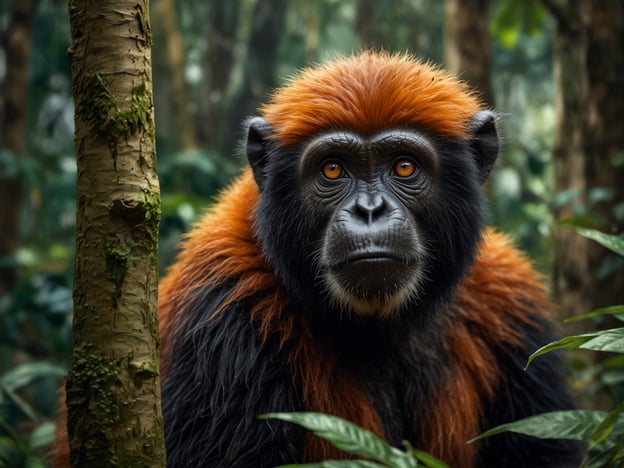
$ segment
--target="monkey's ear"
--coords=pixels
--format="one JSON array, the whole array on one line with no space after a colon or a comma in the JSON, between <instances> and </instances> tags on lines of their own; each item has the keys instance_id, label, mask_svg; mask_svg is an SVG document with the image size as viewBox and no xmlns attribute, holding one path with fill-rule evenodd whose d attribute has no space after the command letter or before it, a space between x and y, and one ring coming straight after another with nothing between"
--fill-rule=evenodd
<instances>
[{"instance_id":1,"label":"monkey's ear","mask_svg":"<svg viewBox=\"0 0 624 468\"><path fill-rule=\"evenodd\" d=\"M487 110L479 112L472 117L471 122L471 132L472 136L471 143L471 147L476 157L479 170L480 183L483 183L486 179L494 165L498 156L500 148L500 141L496 126L496 113Z\"/></svg>"},{"instance_id":2,"label":"monkey's ear","mask_svg":"<svg viewBox=\"0 0 624 468\"><path fill-rule=\"evenodd\" d=\"M271 131L270 124L260 117L253 117L247 121L247 136L245 149L247 158L252 170L254 178L260 190L263 190L266 178L266 166L268 161L267 138Z\"/></svg>"}]
</instances>

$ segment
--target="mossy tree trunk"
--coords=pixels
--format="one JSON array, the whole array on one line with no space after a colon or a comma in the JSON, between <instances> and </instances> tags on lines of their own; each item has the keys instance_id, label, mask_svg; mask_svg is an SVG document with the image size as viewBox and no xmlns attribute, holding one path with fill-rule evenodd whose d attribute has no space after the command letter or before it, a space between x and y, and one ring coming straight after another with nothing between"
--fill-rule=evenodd
<instances>
[{"instance_id":1,"label":"mossy tree trunk","mask_svg":"<svg viewBox=\"0 0 624 468\"><path fill-rule=\"evenodd\" d=\"M74 291L74 318L72 364L67 384L68 423L72 466L88 467L99 466L165 467L163 424L160 407L159 344L157 317L157 240L160 204L155 154L151 67L151 36L147 0L70 0L69 7L72 37L72 45L69 52L72 67L76 133L75 139L78 167L78 202Z\"/></svg>"}]
</instances>

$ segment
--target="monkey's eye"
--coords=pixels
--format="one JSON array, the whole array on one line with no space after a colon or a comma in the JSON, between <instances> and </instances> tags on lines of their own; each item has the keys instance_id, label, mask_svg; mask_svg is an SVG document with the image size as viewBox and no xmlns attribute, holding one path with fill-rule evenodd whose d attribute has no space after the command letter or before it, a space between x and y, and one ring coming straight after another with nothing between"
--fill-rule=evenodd
<instances>
[{"instance_id":1,"label":"monkey's eye","mask_svg":"<svg viewBox=\"0 0 624 468\"><path fill-rule=\"evenodd\" d=\"M409 177L415 172L416 168L414 164L408 160L403 159L397 162L394 167L394 173L399 177Z\"/></svg>"},{"instance_id":2,"label":"monkey's eye","mask_svg":"<svg viewBox=\"0 0 624 468\"><path fill-rule=\"evenodd\" d=\"M344 170L340 164L336 162L328 162L323 165L322 173L327 179L334 180L344 176Z\"/></svg>"}]
</instances>

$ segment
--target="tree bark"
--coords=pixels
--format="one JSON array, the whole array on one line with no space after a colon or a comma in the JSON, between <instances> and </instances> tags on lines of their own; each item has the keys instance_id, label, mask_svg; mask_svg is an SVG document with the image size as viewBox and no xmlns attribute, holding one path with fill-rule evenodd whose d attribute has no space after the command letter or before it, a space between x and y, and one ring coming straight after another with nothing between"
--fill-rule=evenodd
<instances>
[{"instance_id":1,"label":"tree bark","mask_svg":"<svg viewBox=\"0 0 624 468\"><path fill-rule=\"evenodd\" d=\"M488 18L489 4L488 0L445 0L445 18L444 22L445 32L444 52L446 64L449 70L470 84L480 95L486 105L494 107L495 102L491 79L491 53L490 36L488 26Z\"/></svg>"},{"instance_id":2,"label":"tree bark","mask_svg":"<svg viewBox=\"0 0 624 468\"><path fill-rule=\"evenodd\" d=\"M157 241L160 212L159 187L156 171L151 68L151 35L147 0L128 1L120 0L71 0L69 4L72 44L69 53L72 67L76 130L75 139L78 167L78 189L72 362L67 385L68 425L72 467L110 466L165 467L165 456L162 415L160 410L159 341L156 311L157 297Z\"/></svg>"},{"instance_id":3,"label":"tree bark","mask_svg":"<svg viewBox=\"0 0 624 468\"><path fill-rule=\"evenodd\" d=\"M555 213L557 220L587 213L598 220L599 228L617 233L624 232L624 219L615 215L616 207L624 202L624 167L613 165L615 157L622 154L624 147L624 58L621 53L621 46L624 42L624 5L616 0L569 0L564 6L551 0L542 1L558 23L555 45L555 80L557 84L557 132L554 153L555 175L555 193L575 191L572 202L558 208ZM603 273L606 262L615 258L614 254L600 245L577 234L574 230L556 225L554 234L553 293L564 318L578 316L602 307L624 303L624 270L620 268L607 274ZM585 321L566 325L565 334L587 333L591 323ZM573 358L591 362L604 358L604 354L577 351L570 353ZM602 393L584 405L605 409L611 405L611 399ZM597 189L608 196L596 199Z\"/></svg>"},{"instance_id":4,"label":"tree bark","mask_svg":"<svg viewBox=\"0 0 624 468\"><path fill-rule=\"evenodd\" d=\"M185 76L185 51L179 26L175 4L173 0L159 0L156 6L157 17L166 43L168 72L176 124L176 132L179 150L188 151L197 149L197 139L195 123L189 110L189 94Z\"/></svg>"},{"instance_id":5,"label":"tree bark","mask_svg":"<svg viewBox=\"0 0 624 468\"><path fill-rule=\"evenodd\" d=\"M247 43L247 55L243 69L243 78L241 88L230 104L228 114L229 128L239 128L243 119L255 113L258 105L265 100L269 91L275 84L275 73L281 41L284 31L288 0L258 0L255 5L252 16L251 27ZM221 136L220 149L223 154L231 153L240 135L226 133Z\"/></svg>"},{"instance_id":6,"label":"tree bark","mask_svg":"<svg viewBox=\"0 0 624 468\"><path fill-rule=\"evenodd\" d=\"M563 218L586 212L601 219L601 227L617 233L624 231L624 220L615 216L615 207L624 201L624 167L614 166L613 161L624 149L624 92L624 59L620 51L624 38L624 7L621 2L610 0L569 0L566 9L558 9L555 2L543 1L557 19L555 79L558 85L557 94L558 127L555 148L555 192L573 189L579 193L575 204L569 204L557 210L556 218ZM597 308L624 302L624 273L621 269L606 276L601 273L605 261L614 254L592 241L586 240L568 228L556 226L554 249L554 291L564 316L570 317L586 313ZM607 189L609 196L598 201L591 193L597 189Z\"/></svg>"},{"instance_id":7,"label":"tree bark","mask_svg":"<svg viewBox=\"0 0 624 468\"><path fill-rule=\"evenodd\" d=\"M25 136L27 95L29 79L29 65L32 46L32 28L36 5L34 0L15 0L9 25L3 40L3 46L6 56L6 72L0 108L0 150L8 151L15 160L25 157ZM15 161L13 170L0 175L0 222L2 227L0 231L0 297L8 293L16 285L17 271L12 258L17 250L20 239L21 186L17 174L11 174L19 164ZM0 166L0 173L4 172Z\"/></svg>"},{"instance_id":8,"label":"tree bark","mask_svg":"<svg viewBox=\"0 0 624 468\"><path fill-rule=\"evenodd\" d=\"M228 131L223 118L224 112L224 105L230 86L232 71L234 64L241 3L241 0L230 0L226 2L221 0L213 0L210 5L209 14L209 26L207 48L205 55L204 66L205 83L202 87L200 127L198 131L202 142L211 148L218 148L220 135Z\"/></svg>"}]
</instances>

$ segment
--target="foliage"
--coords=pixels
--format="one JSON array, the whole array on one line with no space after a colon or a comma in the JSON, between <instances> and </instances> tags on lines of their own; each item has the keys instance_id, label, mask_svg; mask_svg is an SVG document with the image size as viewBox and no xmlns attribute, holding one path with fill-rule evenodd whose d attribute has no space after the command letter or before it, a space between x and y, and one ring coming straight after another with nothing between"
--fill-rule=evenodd
<instances>
[{"instance_id":1,"label":"foliage","mask_svg":"<svg viewBox=\"0 0 624 468\"><path fill-rule=\"evenodd\" d=\"M44 449L54 440L56 424L50 422L40 421L33 406L20 396L19 391L34 383L39 379L51 378L56 379L66 374L64 368L44 362L34 362L20 365L0 375L0 465L33 468L44 467ZM25 419L31 422L32 430L27 436L15 430L16 420Z\"/></svg>"},{"instance_id":2,"label":"foliage","mask_svg":"<svg viewBox=\"0 0 624 468\"><path fill-rule=\"evenodd\" d=\"M330 442L336 447L348 453L365 458L360 460L348 460L344 461L330 460L317 463L298 465L286 465L290 468L300 467L317 468L361 467L366 468L384 467L401 468L414 468L418 466L434 468L443 468L447 466L437 459L410 446L408 442L404 442L405 452L391 446L369 431L357 426L350 422L335 416L310 412L299 412L297 413L272 413L261 416L262 420L272 418L295 423L311 431L316 435Z\"/></svg>"},{"instance_id":3,"label":"foliage","mask_svg":"<svg viewBox=\"0 0 624 468\"><path fill-rule=\"evenodd\" d=\"M560 438L584 441L589 444L589 458L585 466L589 467L620 466L624 465L624 399L616 396L614 407L608 412L593 410L580 410L560 411L542 414L492 428L473 440L478 440L508 431L516 432L541 438ZM583 349L615 353L615 357L598 363L599 371L619 371L620 377L624 372L624 328L609 328L595 332L565 337L555 342L545 345L533 353L529 358L527 367L539 356L556 350L567 349ZM620 255L624 255L624 237L609 235L595 230L577 227L577 232L586 237L595 240ZM574 321L592 319L598 317L611 316L624 321L624 304L600 309L570 320Z\"/></svg>"}]
</instances>

